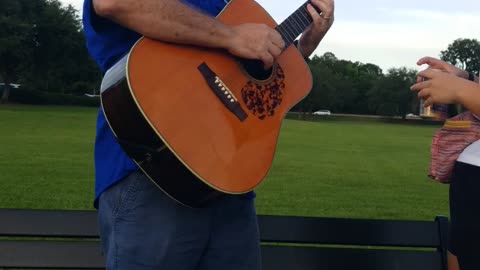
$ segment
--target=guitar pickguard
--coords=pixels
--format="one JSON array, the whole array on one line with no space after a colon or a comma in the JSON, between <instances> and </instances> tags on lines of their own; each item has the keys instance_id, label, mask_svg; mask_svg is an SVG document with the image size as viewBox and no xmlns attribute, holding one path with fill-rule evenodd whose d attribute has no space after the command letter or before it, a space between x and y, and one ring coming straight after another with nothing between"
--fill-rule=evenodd
<instances>
[{"instance_id":1,"label":"guitar pickguard","mask_svg":"<svg viewBox=\"0 0 480 270\"><path fill-rule=\"evenodd\" d=\"M285 77L283 69L279 65L275 69L275 73L272 80L267 83L258 83L250 81L241 89L243 101L250 112L261 120L264 120L268 117L272 117L275 113L276 108L282 103L285 89L285 83L284 81Z\"/></svg>"}]
</instances>

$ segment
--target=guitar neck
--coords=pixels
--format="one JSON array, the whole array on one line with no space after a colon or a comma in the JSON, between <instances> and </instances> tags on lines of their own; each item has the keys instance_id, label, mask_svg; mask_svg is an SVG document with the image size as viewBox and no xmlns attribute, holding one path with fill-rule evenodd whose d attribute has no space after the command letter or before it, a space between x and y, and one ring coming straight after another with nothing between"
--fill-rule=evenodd
<instances>
[{"instance_id":1,"label":"guitar neck","mask_svg":"<svg viewBox=\"0 0 480 270\"><path fill-rule=\"evenodd\" d=\"M307 9L307 5L308 5L310 1L308 1L301 6L292 14L280 24L278 25L276 29L281 35L286 44L286 48L293 43L294 40L311 25L312 21L313 21ZM322 12L316 8L319 13Z\"/></svg>"}]
</instances>

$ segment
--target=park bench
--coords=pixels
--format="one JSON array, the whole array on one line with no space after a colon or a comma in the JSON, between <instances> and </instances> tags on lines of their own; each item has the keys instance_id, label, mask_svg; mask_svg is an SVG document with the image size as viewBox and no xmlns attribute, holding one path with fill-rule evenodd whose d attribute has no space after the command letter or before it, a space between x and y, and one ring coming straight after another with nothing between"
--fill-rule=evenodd
<instances>
[{"instance_id":1,"label":"park bench","mask_svg":"<svg viewBox=\"0 0 480 270\"><path fill-rule=\"evenodd\" d=\"M262 262L265 270L282 270L286 269L305 270L321 269L330 270L350 270L354 269L377 270L446 270L446 248L448 228L448 221L446 217L439 217L431 221L406 221L296 217L274 216L259 216L259 222L262 245ZM101 269L105 266L98 240L96 212L92 211L39 210L0 209L0 269L18 268L25 269L37 268L44 269Z\"/></svg>"}]
</instances>

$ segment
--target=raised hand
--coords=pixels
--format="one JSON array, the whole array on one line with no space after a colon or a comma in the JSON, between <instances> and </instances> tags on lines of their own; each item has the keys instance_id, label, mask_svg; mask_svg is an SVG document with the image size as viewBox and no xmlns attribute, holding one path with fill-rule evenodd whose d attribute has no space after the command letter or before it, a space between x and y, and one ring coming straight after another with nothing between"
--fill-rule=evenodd
<instances>
[{"instance_id":1,"label":"raised hand","mask_svg":"<svg viewBox=\"0 0 480 270\"><path fill-rule=\"evenodd\" d=\"M420 66L426 64L432 69L437 69L454 75L458 77L460 77L466 79L468 78L468 72L464 70L457 68L457 67L446 62L432 57L425 57L420 59L416 64Z\"/></svg>"},{"instance_id":2,"label":"raised hand","mask_svg":"<svg viewBox=\"0 0 480 270\"><path fill-rule=\"evenodd\" d=\"M311 0L311 4L308 5L307 8L313 20L313 22L303 33L299 41L298 48L302 54L306 57L312 54L317 47L320 42L324 37L332 25L334 21L334 0ZM318 13L314 6L323 12Z\"/></svg>"},{"instance_id":3,"label":"raised hand","mask_svg":"<svg viewBox=\"0 0 480 270\"><path fill-rule=\"evenodd\" d=\"M419 73L419 78L427 78L419 82L411 87L411 90L418 92L418 98L425 100L425 107L435 104L448 104L459 103L459 90L467 87L463 85L470 82L461 78L452 73L448 73L440 70L427 69Z\"/></svg>"}]
</instances>

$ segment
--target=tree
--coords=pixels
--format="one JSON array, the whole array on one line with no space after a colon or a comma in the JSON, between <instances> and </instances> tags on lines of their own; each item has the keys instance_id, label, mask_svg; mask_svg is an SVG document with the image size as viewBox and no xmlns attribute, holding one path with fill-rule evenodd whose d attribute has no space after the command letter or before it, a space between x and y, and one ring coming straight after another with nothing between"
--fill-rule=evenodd
<instances>
[{"instance_id":1,"label":"tree","mask_svg":"<svg viewBox=\"0 0 480 270\"><path fill-rule=\"evenodd\" d=\"M441 59L459 67L470 72L478 75L480 68L480 42L475 39L456 39L453 43L449 45L447 50L441 52Z\"/></svg>"},{"instance_id":2,"label":"tree","mask_svg":"<svg viewBox=\"0 0 480 270\"><path fill-rule=\"evenodd\" d=\"M372 111L379 115L392 116L401 116L405 119L406 114L412 110L412 103L416 97L410 89L410 86L414 84L416 79L416 72L417 71L405 68L394 68L389 70L387 75L379 79L368 94L369 98L369 105Z\"/></svg>"},{"instance_id":3,"label":"tree","mask_svg":"<svg viewBox=\"0 0 480 270\"><path fill-rule=\"evenodd\" d=\"M10 91L8 83L21 82L23 88L35 90L81 95L85 93L94 93L98 88L101 74L98 68L88 54L85 44L85 40L80 19L76 11L71 5L63 6L59 0L20 0L16 1L0 0L0 74L7 86L3 93L2 102L8 101Z\"/></svg>"},{"instance_id":4,"label":"tree","mask_svg":"<svg viewBox=\"0 0 480 270\"><path fill-rule=\"evenodd\" d=\"M34 11L40 2L28 0L18 0L14 1L0 0L0 30L0 74L4 81L5 85L1 100L2 103L7 102L10 94L10 83L13 83L20 78L20 72L28 66L33 54L33 49L36 45L33 36L33 31L36 25L32 21Z\"/></svg>"},{"instance_id":5,"label":"tree","mask_svg":"<svg viewBox=\"0 0 480 270\"><path fill-rule=\"evenodd\" d=\"M353 113L358 114L374 114L369 108L368 92L373 88L377 81L381 79L384 75L382 69L378 66L370 63L364 64L359 63L358 70L359 70L357 78L355 78L355 87L358 92L354 101L353 108Z\"/></svg>"},{"instance_id":6,"label":"tree","mask_svg":"<svg viewBox=\"0 0 480 270\"><path fill-rule=\"evenodd\" d=\"M70 5L65 7L57 0L47 0L37 14L35 34L37 45L34 52L34 61L27 75L33 88L40 90L52 92L58 92L66 94L71 94L79 84L76 82L83 82L91 80L89 74L89 70L98 71L89 57L85 47L85 41L80 20L75 9ZM89 88L83 92L92 92ZM89 83L82 83L85 85Z\"/></svg>"},{"instance_id":7,"label":"tree","mask_svg":"<svg viewBox=\"0 0 480 270\"><path fill-rule=\"evenodd\" d=\"M327 66L318 64L311 66L311 70L313 79L313 83L312 90L308 96L299 104L299 110L301 113L310 112L310 113L319 109L326 108L332 108L332 104L334 103L335 94L335 90L332 82L333 74Z\"/></svg>"},{"instance_id":8,"label":"tree","mask_svg":"<svg viewBox=\"0 0 480 270\"><path fill-rule=\"evenodd\" d=\"M314 55L309 63L313 78L313 87L311 93L297 106L293 109L299 112L310 112L322 109L327 109L337 113L369 114L370 113L367 93L373 86L378 79L383 76L381 68L372 64L365 64L358 62L353 62L344 60L340 60L332 53L328 52L321 56Z\"/></svg>"}]
</instances>

